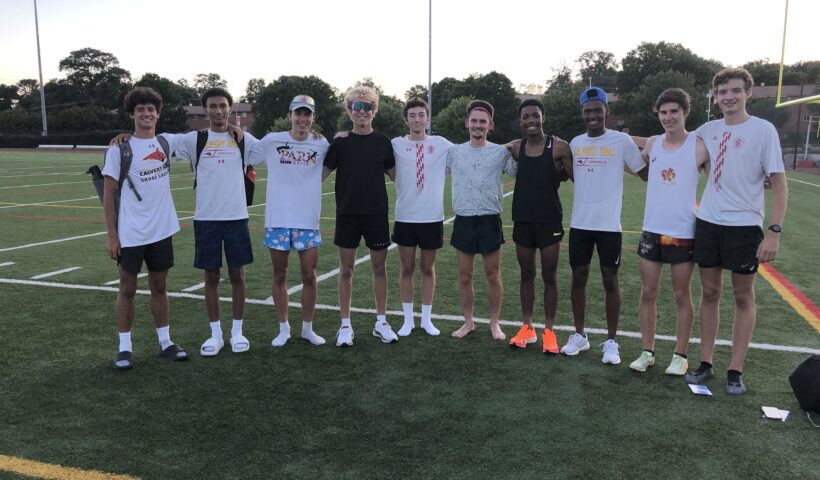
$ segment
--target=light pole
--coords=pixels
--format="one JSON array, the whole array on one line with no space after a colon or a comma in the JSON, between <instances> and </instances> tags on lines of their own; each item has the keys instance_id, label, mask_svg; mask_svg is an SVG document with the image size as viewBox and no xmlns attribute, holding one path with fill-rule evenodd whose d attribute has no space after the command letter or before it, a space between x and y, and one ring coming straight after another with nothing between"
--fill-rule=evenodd
<instances>
[{"instance_id":1,"label":"light pole","mask_svg":"<svg viewBox=\"0 0 820 480\"><path fill-rule=\"evenodd\" d=\"M35 26L36 31L37 49L38 57L39 79L40 102L41 106L42 128L41 136L45 136L48 134L44 90L41 60L38 19L37 10L37 2L34 0Z\"/></svg>"},{"instance_id":2,"label":"light pole","mask_svg":"<svg viewBox=\"0 0 820 480\"><path fill-rule=\"evenodd\" d=\"M428 117L428 134L432 134L432 87L431 80L432 58L432 0L428 0L428 107L430 111Z\"/></svg>"},{"instance_id":3,"label":"light pole","mask_svg":"<svg viewBox=\"0 0 820 480\"><path fill-rule=\"evenodd\" d=\"M707 116L706 120L707 122L711 120L711 112L712 98L713 94L711 90L709 90L706 95L707 101L707 111L706 109Z\"/></svg>"}]
</instances>

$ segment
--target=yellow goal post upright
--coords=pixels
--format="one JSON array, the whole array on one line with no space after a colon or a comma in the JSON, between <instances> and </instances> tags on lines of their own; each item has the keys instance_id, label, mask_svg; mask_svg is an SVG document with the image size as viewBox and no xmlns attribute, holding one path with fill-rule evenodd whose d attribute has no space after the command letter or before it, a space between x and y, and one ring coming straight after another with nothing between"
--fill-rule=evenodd
<instances>
[{"instance_id":1,"label":"yellow goal post upright","mask_svg":"<svg viewBox=\"0 0 820 480\"><path fill-rule=\"evenodd\" d=\"M785 5L784 24L781 51L781 59L779 71L776 108L780 108L805 103L820 103L820 95L815 95L807 97L795 99L784 102L782 102L782 91L783 77L785 53L787 32L789 0L785 0Z\"/></svg>"}]
</instances>

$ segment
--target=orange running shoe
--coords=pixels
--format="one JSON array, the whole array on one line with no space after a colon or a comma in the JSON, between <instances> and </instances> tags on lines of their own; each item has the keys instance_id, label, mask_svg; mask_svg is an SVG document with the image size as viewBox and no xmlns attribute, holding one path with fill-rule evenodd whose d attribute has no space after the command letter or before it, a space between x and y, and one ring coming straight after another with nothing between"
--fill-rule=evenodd
<instances>
[{"instance_id":1,"label":"orange running shoe","mask_svg":"<svg viewBox=\"0 0 820 480\"><path fill-rule=\"evenodd\" d=\"M517 333L510 341L510 346L516 348L525 348L527 344L536 343L537 341L537 337L535 329L530 325L525 324L521 327Z\"/></svg>"},{"instance_id":2,"label":"orange running shoe","mask_svg":"<svg viewBox=\"0 0 820 480\"><path fill-rule=\"evenodd\" d=\"M556 336L554 332L546 328L545 328L542 337L543 348L542 353L559 354L559 349Z\"/></svg>"}]
</instances>

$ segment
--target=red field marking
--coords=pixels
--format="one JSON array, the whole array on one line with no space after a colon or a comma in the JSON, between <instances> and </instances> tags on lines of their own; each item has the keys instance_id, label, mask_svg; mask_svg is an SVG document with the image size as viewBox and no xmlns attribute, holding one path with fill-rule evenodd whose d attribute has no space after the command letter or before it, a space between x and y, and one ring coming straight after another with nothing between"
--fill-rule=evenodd
<instances>
[{"instance_id":1,"label":"red field marking","mask_svg":"<svg viewBox=\"0 0 820 480\"><path fill-rule=\"evenodd\" d=\"M763 278L769 282L772 286L784 299L788 303L820 334L820 309L796 287L790 282L778 271L768 263L760 264L759 271Z\"/></svg>"}]
</instances>

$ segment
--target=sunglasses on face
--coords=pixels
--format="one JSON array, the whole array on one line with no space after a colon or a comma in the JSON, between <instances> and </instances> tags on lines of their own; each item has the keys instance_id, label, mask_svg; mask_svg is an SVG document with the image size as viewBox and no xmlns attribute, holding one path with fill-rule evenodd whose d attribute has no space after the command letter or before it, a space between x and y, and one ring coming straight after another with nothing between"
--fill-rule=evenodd
<instances>
[{"instance_id":1,"label":"sunglasses on face","mask_svg":"<svg viewBox=\"0 0 820 480\"><path fill-rule=\"evenodd\" d=\"M372 111L374 108L373 104L368 102L353 102L351 106L352 111L362 111L368 112Z\"/></svg>"}]
</instances>

